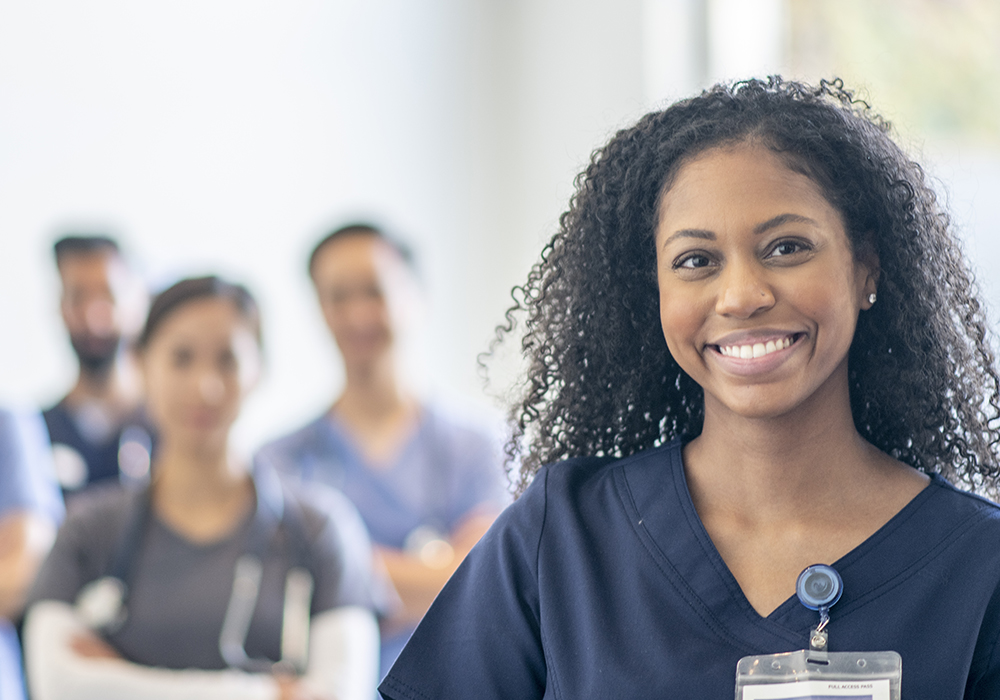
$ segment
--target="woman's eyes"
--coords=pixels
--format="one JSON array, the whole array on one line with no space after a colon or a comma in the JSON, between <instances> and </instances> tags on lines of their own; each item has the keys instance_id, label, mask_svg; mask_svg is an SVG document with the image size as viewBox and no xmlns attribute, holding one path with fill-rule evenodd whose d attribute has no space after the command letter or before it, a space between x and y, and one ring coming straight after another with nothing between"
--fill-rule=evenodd
<instances>
[{"instance_id":1,"label":"woman's eyes","mask_svg":"<svg viewBox=\"0 0 1000 700\"><path fill-rule=\"evenodd\" d=\"M802 255L814 249L809 241L796 238L778 239L763 249L760 254L762 261L770 261L790 264L803 260ZM694 271L708 272L707 268L713 268L725 263L718 256L704 250L686 251L672 262L672 269L679 271Z\"/></svg>"},{"instance_id":2,"label":"woman's eyes","mask_svg":"<svg viewBox=\"0 0 1000 700\"><path fill-rule=\"evenodd\" d=\"M217 363L220 368L226 370L236 370L238 366L237 356L231 350L227 350L219 355L217 359Z\"/></svg>"},{"instance_id":3,"label":"woman's eyes","mask_svg":"<svg viewBox=\"0 0 1000 700\"><path fill-rule=\"evenodd\" d=\"M179 369L186 369L192 367L195 363L195 352L188 348L177 348L172 355L172 363L174 368ZM218 369L225 371L234 371L238 369L239 362L236 354L232 349L227 349L218 353L215 358L215 364Z\"/></svg>"},{"instance_id":4,"label":"woman's eyes","mask_svg":"<svg viewBox=\"0 0 1000 700\"><path fill-rule=\"evenodd\" d=\"M193 353L187 349L182 348L174 351L173 354L173 365L177 368L186 368L192 363L193 357Z\"/></svg>"}]
</instances>

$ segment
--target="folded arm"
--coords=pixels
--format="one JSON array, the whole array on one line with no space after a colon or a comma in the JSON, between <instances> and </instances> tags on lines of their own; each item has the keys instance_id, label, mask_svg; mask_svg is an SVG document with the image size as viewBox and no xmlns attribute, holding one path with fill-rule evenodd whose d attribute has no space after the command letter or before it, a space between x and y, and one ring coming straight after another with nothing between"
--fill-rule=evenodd
<instances>
[{"instance_id":1,"label":"folded arm","mask_svg":"<svg viewBox=\"0 0 1000 700\"><path fill-rule=\"evenodd\" d=\"M450 535L446 543L450 548L450 556L423 557L403 550L384 547L376 548L402 602L402 608L390 622L390 630L394 625L405 626L414 624L422 618L432 602L467 554L489 528L496 516L496 511L481 511L466 517Z\"/></svg>"},{"instance_id":2,"label":"folded arm","mask_svg":"<svg viewBox=\"0 0 1000 700\"><path fill-rule=\"evenodd\" d=\"M311 625L309 666L304 678L298 679L230 670L217 671L192 669L176 670L143 666L114 657L113 651L100 643L78 617L73 607L65 602L47 600L36 603L29 609L25 626L25 658L32 697L38 700L129 700L139 697L149 700L332 700L371 700L376 680L378 637L373 615L359 608L338 608L314 617Z\"/></svg>"}]
</instances>

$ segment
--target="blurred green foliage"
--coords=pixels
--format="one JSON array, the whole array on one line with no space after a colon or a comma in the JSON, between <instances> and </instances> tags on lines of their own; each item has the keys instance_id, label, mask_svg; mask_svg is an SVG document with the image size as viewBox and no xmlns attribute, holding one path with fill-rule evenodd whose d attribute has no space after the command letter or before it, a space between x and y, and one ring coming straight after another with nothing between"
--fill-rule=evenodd
<instances>
[{"instance_id":1,"label":"blurred green foliage","mask_svg":"<svg viewBox=\"0 0 1000 700\"><path fill-rule=\"evenodd\" d=\"M794 76L814 82L821 77L840 77L863 98L871 95L875 110L892 121L899 134L912 138L952 141L960 144L1000 148L1000 0L788 0L791 20L790 69Z\"/></svg>"}]
</instances>

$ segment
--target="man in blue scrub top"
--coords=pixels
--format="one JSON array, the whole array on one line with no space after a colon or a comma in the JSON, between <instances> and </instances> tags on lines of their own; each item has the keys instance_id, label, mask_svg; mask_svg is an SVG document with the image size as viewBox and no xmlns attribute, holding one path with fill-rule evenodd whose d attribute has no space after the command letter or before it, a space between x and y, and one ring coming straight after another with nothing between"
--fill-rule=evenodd
<instances>
[{"instance_id":1,"label":"man in blue scrub top","mask_svg":"<svg viewBox=\"0 0 1000 700\"><path fill-rule=\"evenodd\" d=\"M0 409L0 699L22 700L25 696L19 644L14 624L21 614L26 592L33 580L38 567L53 542L57 526L63 515L62 499L52 471L51 453L43 421L38 415L23 415Z\"/></svg>"},{"instance_id":2,"label":"man in blue scrub top","mask_svg":"<svg viewBox=\"0 0 1000 700\"><path fill-rule=\"evenodd\" d=\"M382 672L387 671L427 608L456 567L510 499L506 489L498 436L465 413L417 398L400 372L400 338L416 317L414 300L419 295L407 249L370 224L354 224L338 229L315 246L308 268L326 321L340 351L345 371L345 388L329 410L301 429L264 447L257 458L303 482L318 482L340 489L357 507L402 602L394 614L382 621Z\"/></svg>"}]
</instances>

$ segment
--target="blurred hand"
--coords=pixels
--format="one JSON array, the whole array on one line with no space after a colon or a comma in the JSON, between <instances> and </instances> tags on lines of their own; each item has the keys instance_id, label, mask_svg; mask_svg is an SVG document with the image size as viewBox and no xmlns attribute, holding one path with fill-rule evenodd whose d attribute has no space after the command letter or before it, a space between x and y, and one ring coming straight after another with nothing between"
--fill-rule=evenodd
<instances>
[{"instance_id":1,"label":"blurred hand","mask_svg":"<svg viewBox=\"0 0 1000 700\"><path fill-rule=\"evenodd\" d=\"M76 635L70 640L70 645L74 652L83 657L87 658L122 659L121 655L112 647L106 642L95 635L89 633Z\"/></svg>"},{"instance_id":2,"label":"blurred hand","mask_svg":"<svg viewBox=\"0 0 1000 700\"><path fill-rule=\"evenodd\" d=\"M337 700L331 696L324 695L315 691L296 677L282 674L276 674L275 678L278 684L280 692L279 700Z\"/></svg>"}]
</instances>

